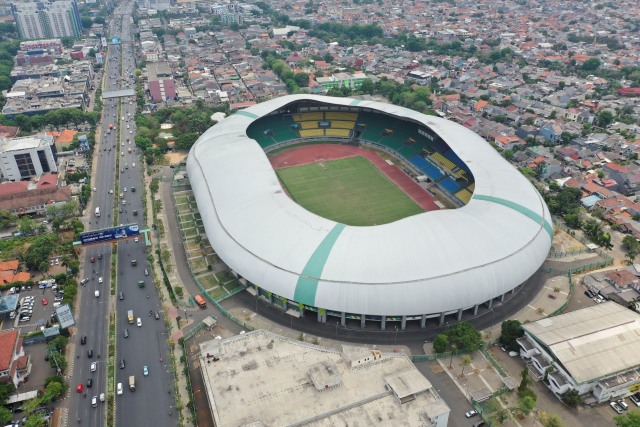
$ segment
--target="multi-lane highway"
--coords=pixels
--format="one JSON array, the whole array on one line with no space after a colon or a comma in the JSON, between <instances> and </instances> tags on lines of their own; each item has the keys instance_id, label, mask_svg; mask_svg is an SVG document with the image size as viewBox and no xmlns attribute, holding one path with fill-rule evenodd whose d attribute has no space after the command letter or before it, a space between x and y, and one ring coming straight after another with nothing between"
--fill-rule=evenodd
<instances>
[{"instance_id":1,"label":"multi-lane highway","mask_svg":"<svg viewBox=\"0 0 640 427\"><path fill-rule=\"evenodd\" d=\"M72 338L76 356L73 362L71 385L73 389L68 405L68 421L94 426L106 425L106 403L100 402L100 395L113 396L116 401L116 426L147 425L169 426L176 425L172 385L172 375L169 368L167 333L164 323L164 316L147 261L147 250L143 236L138 241L130 240L120 243L117 249L117 291L115 296L110 295L111 279L111 245L88 247L82 255L84 277L89 279L80 291L76 312L77 333ZM88 230L105 228L118 224L139 223L142 229L144 225L142 158L134 143L136 100L128 98L104 99L101 129L94 152L93 192L87 212L90 217ZM109 26L110 37L118 36L123 43L109 46L104 73L104 92L135 86L133 76L135 71L133 27L130 21L133 5L128 4L117 7ZM108 335L107 330L109 314L115 310L116 334L115 382L112 389L107 390ZM140 318L142 326L130 325L127 318L127 310L133 310L136 318ZM135 376L136 391L129 390L129 376ZM123 395L116 395L117 383L122 383ZM145 281L144 288L139 287L138 281ZM78 384L82 384L82 392L77 392ZM92 405L94 395L97 399L96 407ZM148 376L142 374L146 364ZM137 260L137 266L132 266L132 259ZM100 208L100 215L96 216L96 208ZM92 370L92 362L96 362L95 371ZM129 338L124 338L125 328ZM122 359L126 364L121 370Z\"/></svg>"}]
</instances>

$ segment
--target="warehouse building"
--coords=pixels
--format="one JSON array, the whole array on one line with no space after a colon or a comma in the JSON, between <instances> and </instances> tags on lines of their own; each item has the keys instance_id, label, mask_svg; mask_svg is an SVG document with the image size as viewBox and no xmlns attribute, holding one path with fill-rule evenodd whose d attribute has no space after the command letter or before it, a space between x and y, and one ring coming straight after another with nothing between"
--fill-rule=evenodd
<instances>
[{"instance_id":1,"label":"warehouse building","mask_svg":"<svg viewBox=\"0 0 640 427\"><path fill-rule=\"evenodd\" d=\"M522 325L525 335L518 339L521 356L528 361L532 371L537 373L556 396L560 397L570 390L574 390L584 397L585 403L602 402L628 396L640 390L640 315L614 302L607 302L561 315L547 318Z\"/></svg>"}]
</instances>

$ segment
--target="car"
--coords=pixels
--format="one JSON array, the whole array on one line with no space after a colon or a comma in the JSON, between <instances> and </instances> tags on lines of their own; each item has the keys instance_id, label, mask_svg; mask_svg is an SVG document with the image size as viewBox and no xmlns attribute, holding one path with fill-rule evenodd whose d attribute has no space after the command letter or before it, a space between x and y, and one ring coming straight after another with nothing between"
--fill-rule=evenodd
<instances>
[{"instance_id":1,"label":"car","mask_svg":"<svg viewBox=\"0 0 640 427\"><path fill-rule=\"evenodd\" d=\"M640 397L637 392L634 394L629 396L630 399L635 405L640 407Z\"/></svg>"},{"instance_id":2,"label":"car","mask_svg":"<svg viewBox=\"0 0 640 427\"><path fill-rule=\"evenodd\" d=\"M95 256L91 256L90 258L90 262L93 263L95 263Z\"/></svg>"},{"instance_id":3,"label":"car","mask_svg":"<svg viewBox=\"0 0 640 427\"><path fill-rule=\"evenodd\" d=\"M515 357L519 356L520 353L515 351L509 351L508 354L510 357Z\"/></svg>"},{"instance_id":4,"label":"car","mask_svg":"<svg viewBox=\"0 0 640 427\"><path fill-rule=\"evenodd\" d=\"M125 328L123 332L123 336L124 338L128 338L129 337L129 333L127 328Z\"/></svg>"},{"instance_id":5,"label":"car","mask_svg":"<svg viewBox=\"0 0 640 427\"><path fill-rule=\"evenodd\" d=\"M127 192L127 187L124 187L123 191L126 192Z\"/></svg>"},{"instance_id":6,"label":"car","mask_svg":"<svg viewBox=\"0 0 640 427\"><path fill-rule=\"evenodd\" d=\"M89 278L86 278L82 279L80 283L82 284L80 285L84 285L89 282Z\"/></svg>"},{"instance_id":7,"label":"car","mask_svg":"<svg viewBox=\"0 0 640 427\"><path fill-rule=\"evenodd\" d=\"M87 381L87 385L86 383L87 388L91 388L93 384L93 379L91 378L90 377Z\"/></svg>"},{"instance_id":8,"label":"car","mask_svg":"<svg viewBox=\"0 0 640 427\"><path fill-rule=\"evenodd\" d=\"M25 318L20 318L19 323L24 323L30 321L31 317L23 317Z\"/></svg>"},{"instance_id":9,"label":"car","mask_svg":"<svg viewBox=\"0 0 640 427\"><path fill-rule=\"evenodd\" d=\"M16 317L16 313L17 312L14 311L10 312L9 318L12 319L14 319Z\"/></svg>"},{"instance_id":10,"label":"car","mask_svg":"<svg viewBox=\"0 0 640 427\"><path fill-rule=\"evenodd\" d=\"M158 311L155 311L155 319L158 320L160 318L159 313Z\"/></svg>"},{"instance_id":11,"label":"car","mask_svg":"<svg viewBox=\"0 0 640 427\"><path fill-rule=\"evenodd\" d=\"M617 401L617 402L620 407L624 410L628 410L629 407L628 406L624 400L624 398L621 399Z\"/></svg>"},{"instance_id":12,"label":"car","mask_svg":"<svg viewBox=\"0 0 640 427\"><path fill-rule=\"evenodd\" d=\"M81 345L85 345L87 341L87 337L86 336L82 336L80 341L81 343Z\"/></svg>"},{"instance_id":13,"label":"car","mask_svg":"<svg viewBox=\"0 0 640 427\"><path fill-rule=\"evenodd\" d=\"M137 237L135 237L134 240L135 243L139 242L139 238Z\"/></svg>"},{"instance_id":14,"label":"car","mask_svg":"<svg viewBox=\"0 0 640 427\"><path fill-rule=\"evenodd\" d=\"M125 369L125 364L126 366L125 359L122 359L120 363L120 369Z\"/></svg>"},{"instance_id":15,"label":"car","mask_svg":"<svg viewBox=\"0 0 640 427\"><path fill-rule=\"evenodd\" d=\"M82 393L83 391L83 384L78 384L76 389L78 393Z\"/></svg>"},{"instance_id":16,"label":"car","mask_svg":"<svg viewBox=\"0 0 640 427\"><path fill-rule=\"evenodd\" d=\"M91 349L87 351L87 357L89 358L93 358L93 350Z\"/></svg>"},{"instance_id":17,"label":"car","mask_svg":"<svg viewBox=\"0 0 640 427\"><path fill-rule=\"evenodd\" d=\"M593 296L594 296L592 292L588 290L584 291L585 296L587 296L589 298L593 298Z\"/></svg>"},{"instance_id":18,"label":"car","mask_svg":"<svg viewBox=\"0 0 640 427\"><path fill-rule=\"evenodd\" d=\"M92 362L90 366L90 370L91 372L95 372L97 369L97 362Z\"/></svg>"},{"instance_id":19,"label":"car","mask_svg":"<svg viewBox=\"0 0 640 427\"><path fill-rule=\"evenodd\" d=\"M144 271L144 275L147 276L149 275L149 273L148 269L145 268Z\"/></svg>"},{"instance_id":20,"label":"car","mask_svg":"<svg viewBox=\"0 0 640 427\"><path fill-rule=\"evenodd\" d=\"M486 425L485 421L481 420L476 422L471 426L474 427L486 427Z\"/></svg>"},{"instance_id":21,"label":"car","mask_svg":"<svg viewBox=\"0 0 640 427\"><path fill-rule=\"evenodd\" d=\"M109 192L109 194L113 194L114 193L113 189L110 189Z\"/></svg>"},{"instance_id":22,"label":"car","mask_svg":"<svg viewBox=\"0 0 640 427\"><path fill-rule=\"evenodd\" d=\"M119 292L119 299L122 300L124 299L124 295L123 292Z\"/></svg>"},{"instance_id":23,"label":"car","mask_svg":"<svg viewBox=\"0 0 640 427\"><path fill-rule=\"evenodd\" d=\"M42 299L42 305L48 305L48 301L44 296Z\"/></svg>"},{"instance_id":24,"label":"car","mask_svg":"<svg viewBox=\"0 0 640 427\"><path fill-rule=\"evenodd\" d=\"M466 411L465 415L468 419L469 418L473 417L479 414L478 413L476 410L472 410L467 412Z\"/></svg>"},{"instance_id":25,"label":"car","mask_svg":"<svg viewBox=\"0 0 640 427\"><path fill-rule=\"evenodd\" d=\"M104 403L105 401L105 394L103 393L102 392L99 396L100 402Z\"/></svg>"},{"instance_id":26,"label":"car","mask_svg":"<svg viewBox=\"0 0 640 427\"><path fill-rule=\"evenodd\" d=\"M144 365L143 368L143 374L144 376L148 376L149 375L149 371L147 365Z\"/></svg>"},{"instance_id":27,"label":"car","mask_svg":"<svg viewBox=\"0 0 640 427\"><path fill-rule=\"evenodd\" d=\"M93 407L97 407L97 396L93 396L91 402L91 406Z\"/></svg>"},{"instance_id":28,"label":"car","mask_svg":"<svg viewBox=\"0 0 640 427\"><path fill-rule=\"evenodd\" d=\"M117 386L117 395L122 395L123 393L123 388L122 383L118 383Z\"/></svg>"},{"instance_id":29,"label":"car","mask_svg":"<svg viewBox=\"0 0 640 427\"><path fill-rule=\"evenodd\" d=\"M625 411L616 403L618 402L610 402L610 405L613 410L619 414L621 414Z\"/></svg>"},{"instance_id":30,"label":"car","mask_svg":"<svg viewBox=\"0 0 640 427\"><path fill-rule=\"evenodd\" d=\"M137 318L137 326L140 327L142 326L141 318Z\"/></svg>"},{"instance_id":31,"label":"car","mask_svg":"<svg viewBox=\"0 0 640 427\"><path fill-rule=\"evenodd\" d=\"M101 277L98 278L98 283L101 284L103 283L103 278Z\"/></svg>"}]
</instances>

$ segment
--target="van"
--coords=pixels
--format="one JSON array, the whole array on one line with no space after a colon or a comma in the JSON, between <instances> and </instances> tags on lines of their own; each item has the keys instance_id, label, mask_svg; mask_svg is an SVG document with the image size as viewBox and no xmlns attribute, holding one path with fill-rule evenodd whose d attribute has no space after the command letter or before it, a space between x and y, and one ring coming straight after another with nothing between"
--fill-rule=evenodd
<instances>
[{"instance_id":1,"label":"van","mask_svg":"<svg viewBox=\"0 0 640 427\"><path fill-rule=\"evenodd\" d=\"M135 391L136 387L135 386L135 377L133 376L129 376L129 388L131 391Z\"/></svg>"},{"instance_id":2,"label":"van","mask_svg":"<svg viewBox=\"0 0 640 427\"><path fill-rule=\"evenodd\" d=\"M96 290L94 294L97 299L100 295L100 294L99 290Z\"/></svg>"}]
</instances>

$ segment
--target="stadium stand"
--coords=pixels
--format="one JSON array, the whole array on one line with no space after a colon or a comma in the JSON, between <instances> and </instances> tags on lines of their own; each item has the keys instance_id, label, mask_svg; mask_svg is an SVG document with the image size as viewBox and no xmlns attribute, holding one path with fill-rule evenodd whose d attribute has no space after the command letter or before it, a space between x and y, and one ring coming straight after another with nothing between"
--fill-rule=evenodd
<instances>
[{"instance_id":1,"label":"stadium stand","mask_svg":"<svg viewBox=\"0 0 640 427\"><path fill-rule=\"evenodd\" d=\"M325 112L325 119L328 120L338 120L353 121L353 122L357 121L358 115L358 113L336 112L332 112L328 111L330 112Z\"/></svg>"},{"instance_id":2,"label":"stadium stand","mask_svg":"<svg viewBox=\"0 0 640 427\"><path fill-rule=\"evenodd\" d=\"M353 113L328 111L324 112L300 113L283 116L266 116L249 126L247 134L258 142L262 148L300 138L326 137L349 138L352 131L360 131L360 139L387 147L406 159L428 177L443 191L449 194L453 199L465 204L469 202L474 191L473 178L468 169L455 153L442 141L437 137L428 139L419 129L419 125L411 123L389 116L367 112Z\"/></svg>"},{"instance_id":3,"label":"stadium stand","mask_svg":"<svg viewBox=\"0 0 640 427\"><path fill-rule=\"evenodd\" d=\"M300 130L300 136L304 138L309 137L315 137L324 136L324 129L314 129Z\"/></svg>"},{"instance_id":4,"label":"stadium stand","mask_svg":"<svg viewBox=\"0 0 640 427\"><path fill-rule=\"evenodd\" d=\"M470 200L472 196L472 194L469 190L465 189L459 190L455 195L462 203L467 204Z\"/></svg>"},{"instance_id":5,"label":"stadium stand","mask_svg":"<svg viewBox=\"0 0 640 427\"><path fill-rule=\"evenodd\" d=\"M327 136L344 137L349 137L351 132L350 129L326 129L325 131L325 135Z\"/></svg>"}]
</instances>

